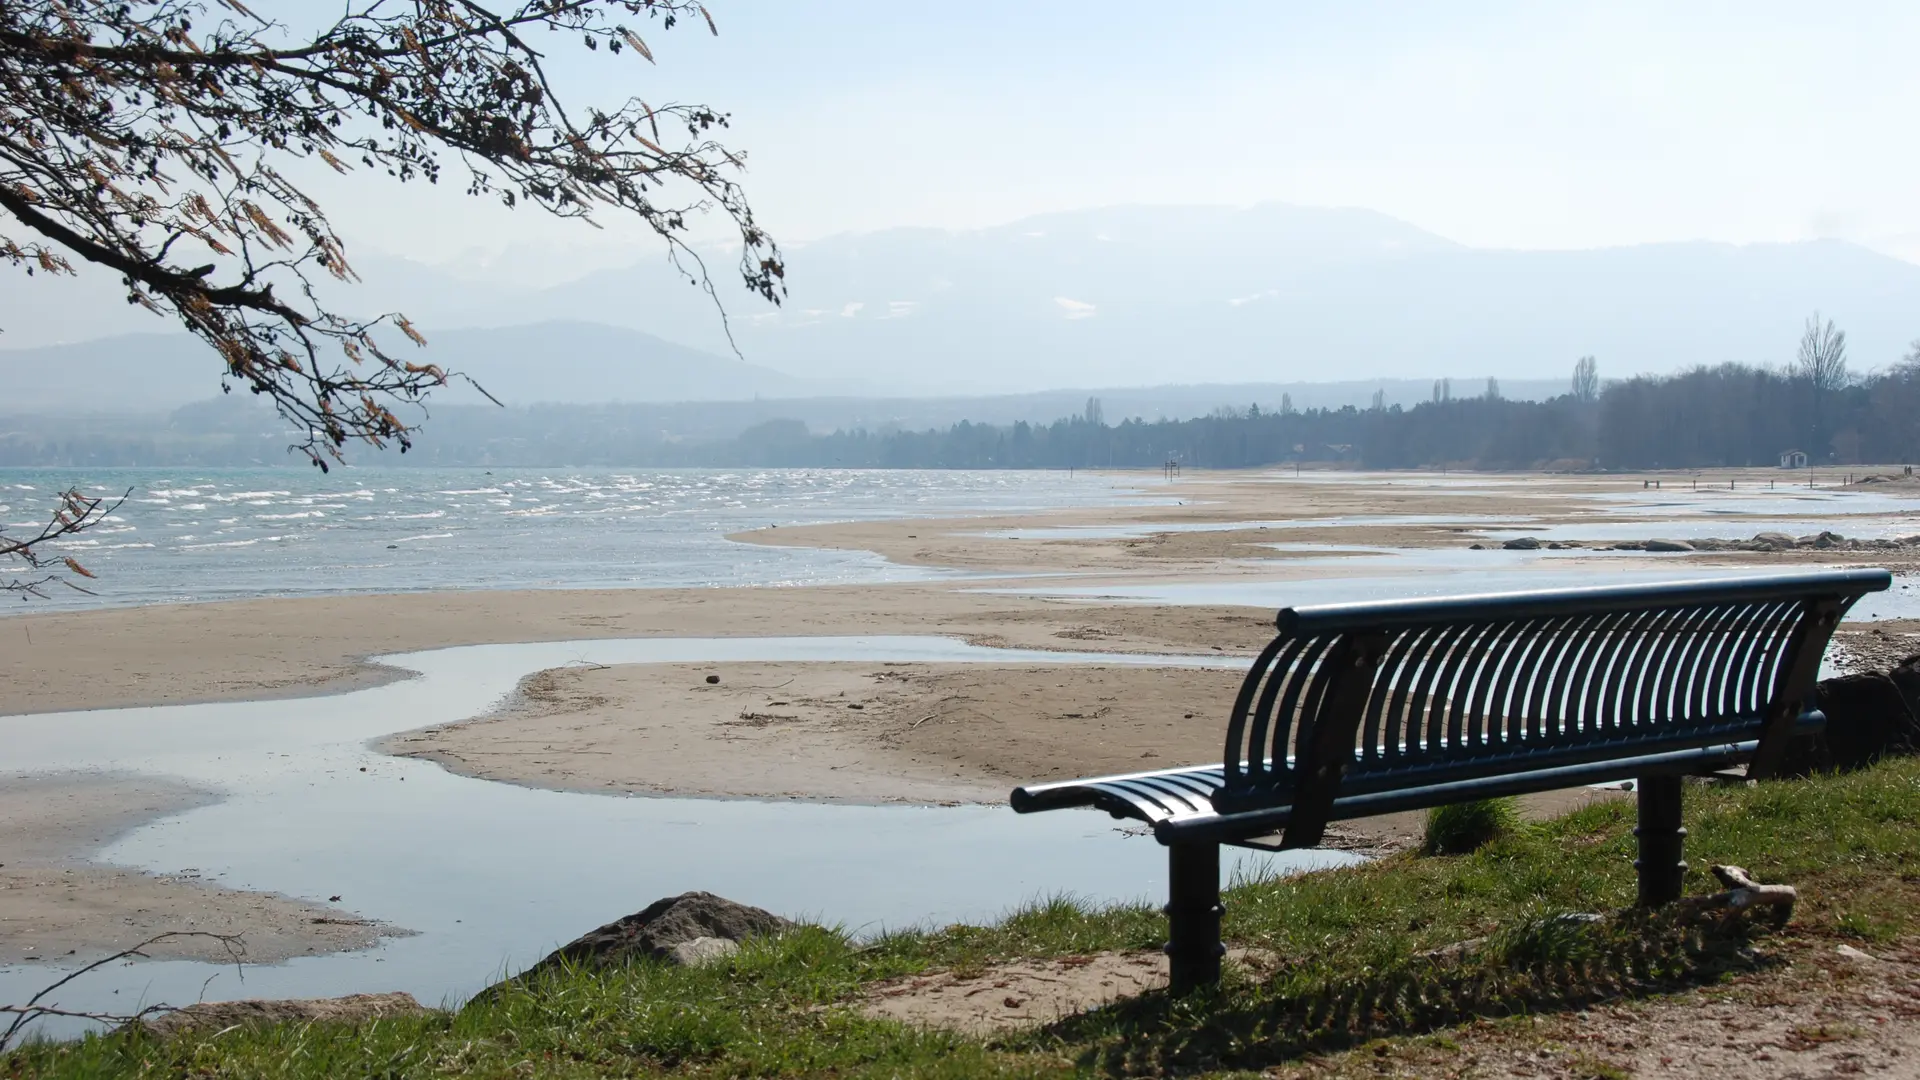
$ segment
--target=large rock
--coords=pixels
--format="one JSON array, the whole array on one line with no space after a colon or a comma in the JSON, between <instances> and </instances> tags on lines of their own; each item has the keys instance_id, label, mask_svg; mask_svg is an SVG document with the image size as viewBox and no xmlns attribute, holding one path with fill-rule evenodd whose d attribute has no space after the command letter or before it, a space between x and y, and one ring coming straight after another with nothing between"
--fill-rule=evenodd
<instances>
[{"instance_id":1,"label":"large rock","mask_svg":"<svg viewBox=\"0 0 1920 1080\"><path fill-rule=\"evenodd\" d=\"M1686 541L1666 539L1648 539L1644 545L1644 550L1648 552L1690 552L1696 550L1693 544Z\"/></svg>"},{"instance_id":2,"label":"large rock","mask_svg":"<svg viewBox=\"0 0 1920 1080\"><path fill-rule=\"evenodd\" d=\"M1519 537L1505 541L1502 546L1505 550L1537 550L1542 546L1539 539L1532 537Z\"/></svg>"},{"instance_id":3,"label":"large rock","mask_svg":"<svg viewBox=\"0 0 1920 1080\"><path fill-rule=\"evenodd\" d=\"M291 1022L354 1022L383 1018L425 1015L430 1012L408 993L396 992L381 994L358 994L335 998L270 1000L258 999L196 1004L156 1015L136 1023L154 1036L167 1038L189 1030L218 1031L235 1026Z\"/></svg>"},{"instance_id":4,"label":"large rock","mask_svg":"<svg viewBox=\"0 0 1920 1080\"><path fill-rule=\"evenodd\" d=\"M758 908L737 903L707 892L697 891L658 900L641 911L598 928L561 947L512 979L483 991L483 997L508 984L527 980L546 970L564 965L597 969L619 967L644 959L684 964L710 963L731 954L746 938L779 934L794 926L790 921Z\"/></svg>"},{"instance_id":5,"label":"large rock","mask_svg":"<svg viewBox=\"0 0 1920 1080\"><path fill-rule=\"evenodd\" d=\"M1753 544L1765 550L1784 550L1796 547L1796 539L1787 533L1774 531L1763 531L1755 535L1752 540Z\"/></svg>"},{"instance_id":6,"label":"large rock","mask_svg":"<svg viewBox=\"0 0 1920 1080\"><path fill-rule=\"evenodd\" d=\"M1850 771L1863 768L1890 754L1908 754L1920 748L1920 722L1894 679L1877 671L1843 676L1819 682L1817 692L1818 706L1827 716L1827 726L1821 733L1798 738L1790 745L1783 773L1796 776L1829 771Z\"/></svg>"}]
</instances>

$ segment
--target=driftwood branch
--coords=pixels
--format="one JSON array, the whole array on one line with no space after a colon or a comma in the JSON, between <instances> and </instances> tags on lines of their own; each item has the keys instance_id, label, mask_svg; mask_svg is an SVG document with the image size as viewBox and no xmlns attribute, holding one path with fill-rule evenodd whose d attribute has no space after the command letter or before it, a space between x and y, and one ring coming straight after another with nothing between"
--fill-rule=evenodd
<instances>
[{"instance_id":1,"label":"driftwood branch","mask_svg":"<svg viewBox=\"0 0 1920 1080\"><path fill-rule=\"evenodd\" d=\"M1723 912L1729 915L1751 908L1770 908L1776 923L1783 924L1790 919L1797 899L1797 889L1788 885L1759 883L1744 868L1728 865L1714 865L1710 872L1726 887L1725 891L1706 896L1682 899L1681 903L1689 913L1698 916L1711 912Z\"/></svg>"},{"instance_id":2,"label":"driftwood branch","mask_svg":"<svg viewBox=\"0 0 1920 1080\"><path fill-rule=\"evenodd\" d=\"M51 994L83 976L116 962L149 957L146 949L161 942L185 938L205 938L220 942L237 971L241 970L245 954L244 942L240 936L201 931L174 931L155 935L131 947L83 966L43 988L21 1005L0 1004L0 1017L11 1017L10 1021L0 1032L0 1052L7 1050L34 1021L44 1018L81 1019L114 1026L130 1024L160 1013L173 1011L178 1007L165 1004L150 1005L132 1014L119 1014L70 1010L45 1003Z\"/></svg>"}]
</instances>

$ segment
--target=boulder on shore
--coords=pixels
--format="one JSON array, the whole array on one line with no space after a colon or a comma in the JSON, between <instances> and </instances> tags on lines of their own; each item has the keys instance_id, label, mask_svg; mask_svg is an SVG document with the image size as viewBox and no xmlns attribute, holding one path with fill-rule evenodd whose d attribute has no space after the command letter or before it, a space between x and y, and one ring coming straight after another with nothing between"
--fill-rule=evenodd
<instances>
[{"instance_id":1,"label":"boulder on shore","mask_svg":"<svg viewBox=\"0 0 1920 1080\"><path fill-rule=\"evenodd\" d=\"M476 1001L510 984L524 982L551 968L566 966L594 969L620 967L643 959L690 966L721 960L738 950L738 943L750 937L777 935L795 924L765 910L738 903L702 890L657 900L639 912L594 929L557 950L514 977L481 992Z\"/></svg>"},{"instance_id":2,"label":"boulder on shore","mask_svg":"<svg viewBox=\"0 0 1920 1080\"><path fill-rule=\"evenodd\" d=\"M1541 542L1535 537L1520 537L1506 540L1501 547L1507 550L1538 550L1541 546Z\"/></svg>"},{"instance_id":3,"label":"boulder on shore","mask_svg":"<svg viewBox=\"0 0 1920 1080\"><path fill-rule=\"evenodd\" d=\"M1862 672L1820 681L1817 688L1817 704L1828 720L1823 731L1797 737L1789 747L1783 773L1794 776L1833 771L1847 772L1863 768L1890 754L1909 754L1920 748L1920 725L1896 679L1880 672Z\"/></svg>"},{"instance_id":4,"label":"boulder on shore","mask_svg":"<svg viewBox=\"0 0 1920 1080\"><path fill-rule=\"evenodd\" d=\"M1650 539L1644 543L1643 550L1650 552L1691 552L1696 550L1693 544L1686 541L1666 539Z\"/></svg>"}]
</instances>

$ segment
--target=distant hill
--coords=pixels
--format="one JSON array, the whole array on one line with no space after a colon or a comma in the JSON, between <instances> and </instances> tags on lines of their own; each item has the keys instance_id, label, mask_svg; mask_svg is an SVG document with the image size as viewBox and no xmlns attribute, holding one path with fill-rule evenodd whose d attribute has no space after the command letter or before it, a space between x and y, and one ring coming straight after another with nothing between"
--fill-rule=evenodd
<instances>
[{"instance_id":1,"label":"distant hill","mask_svg":"<svg viewBox=\"0 0 1920 1080\"><path fill-rule=\"evenodd\" d=\"M1056 213L973 231L903 228L837 236L788 248L788 302L775 310L736 287L729 255L707 255L730 320L654 251L633 263L539 291L377 255L356 260L368 283L327 294L341 311L396 307L433 332L434 360L471 368L517 401L657 401L697 397L1007 395L1079 387L1423 381L1452 376L1456 395L1474 394L1484 379L1562 381L1578 356L1595 354L1606 378L1731 361L1774 366L1790 362L1803 320L1817 308L1847 331L1855 369L1889 366L1920 333L1920 266L1837 240L1739 245L1693 242L1568 251L1475 250L1374 211L1265 204L1248 208L1125 206ZM30 279L0 292L0 342L47 342L163 323L127 305L108 282ZM174 391L137 370L123 386L90 379L58 384L57 393L140 398ZM168 401L207 394L213 375L188 373L194 381ZM750 366L733 366L727 326ZM7 354L0 353L0 375L15 383ZM143 354L157 372L163 357Z\"/></svg>"},{"instance_id":2,"label":"distant hill","mask_svg":"<svg viewBox=\"0 0 1920 1080\"><path fill-rule=\"evenodd\" d=\"M776 313L729 296L736 339L751 360L804 376L862 379L884 394L1009 393L1060 387L1452 377L1457 391L1470 379L1559 377L1583 354L1595 354L1606 376L1673 371L1699 363L1788 363L1805 317L1817 308L1847 330L1856 368L1886 367L1920 334L1920 267L1839 240L1741 245L1695 242L1570 251L1512 251L1471 249L1367 211L1261 206L1248 209L1128 207L1050 215L974 232L904 229L829 238L789 252L790 300ZM521 299L512 309L548 317L591 312L677 340L712 347L718 324L652 261L598 274Z\"/></svg>"},{"instance_id":3,"label":"distant hill","mask_svg":"<svg viewBox=\"0 0 1920 1080\"><path fill-rule=\"evenodd\" d=\"M811 395L838 388L831 384L799 378L729 356L682 346L636 330L580 321L555 321L484 329L459 329L430 332L428 354L437 364L468 373L503 403L732 401ZM463 388L447 393L443 401L479 400Z\"/></svg>"},{"instance_id":4,"label":"distant hill","mask_svg":"<svg viewBox=\"0 0 1920 1080\"><path fill-rule=\"evenodd\" d=\"M724 356L671 343L640 331L584 322L555 321L497 328L426 331L430 347L418 354L448 369L469 373L504 403L523 405L557 401L613 402L733 401L815 394L836 388L830 383L811 382ZM73 344L0 350L0 376L5 412L106 413L164 411L211 396L219 390L221 366L212 349L186 334L132 334ZM483 401L471 388L456 383L435 398L448 403Z\"/></svg>"}]
</instances>

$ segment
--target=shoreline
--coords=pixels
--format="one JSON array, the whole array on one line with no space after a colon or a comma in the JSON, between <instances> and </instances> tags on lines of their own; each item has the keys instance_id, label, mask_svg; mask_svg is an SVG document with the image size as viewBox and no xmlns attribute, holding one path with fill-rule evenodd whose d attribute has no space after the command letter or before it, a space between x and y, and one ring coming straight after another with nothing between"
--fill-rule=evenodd
<instances>
[{"instance_id":1,"label":"shoreline","mask_svg":"<svg viewBox=\"0 0 1920 1080\"><path fill-rule=\"evenodd\" d=\"M243 935L247 962L274 963L299 956L368 948L397 930L281 894L230 889L200 879L195 871L158 875L99 861L96 857L117 839L150 822L220 801L221 795L177 781L139 774L54 773L8 778L0 788L0 819L8 823L0 842L0 967L51 962L86 962L135 945L161 932L188 931ZM204 938L184 938L157 944L146 951L156 958L225 962L232 958L222 943Z\"/></svg>"},{"instance_id":2,"label":"shoreline","mask_svg":"<svg viewBox=\"0 0 1920 1080\"><path fill-rule=\"evenodd\" d=\"M1183 480L1180 503L758 529L729 536L740 543L865 550L900 564L996 572L1000 577L782 588L470 589L227 600L4 615L0 630L32 642L0 653L0 730L60 711L330 697L416 677L378 658L467 645L670 637L942 635L982 646L1061 652L1248 658L1272 637L1270 606L1117 604L1037 594L1051 583L1080 587L1364 578L1385 563L1357 546L1418 552L1463 549L1490 530L1643 521L1649 536L1686 517L1639 515L1589 498L1596 490L1633 497L1633 477L1594 478L1504 474L1437 479L1426 474L1311 478L1234 473ZM429 759L462 776L559 791L887 804L1002 803L1011 784L1215 759L1239 671L1020 662L998 664L635 664L535 672L504 705L488 714L377 740L378 753ZM74 808L80 791L91 801L146 797L151 807L118 819L112 837L216 797L203 792L160 798L150 776L88 774L90 778L40 777L70 829L37 856L0 846L0 871L85 879L107 921L152 909L148 896L164 893L195 919L262 924L285 936L256 959L366 946L393 928L312 922L326 911L301 901L103 866L89 859L109 842L73 831L96 819ZM1648 567L1776 568L1843 563L1913 566L1912 553L1825 551L1646 558ZM1350 846L1375 849L1419 835L1415 814L1348 824ZM1920 621L1881 624L1879 643L1850 631L1852 655L1892 655L1920 635ZM23 887L0 892L0 966L28 941L19 930ZM105 921L71 939L111 945ZM1529 813L1547 815L1567 804L1554 798L1529 800ZM785 678L807 694L765 695ZM1434 520L1369 523L1384 514Z\"/></svg>"}]
</instances>

